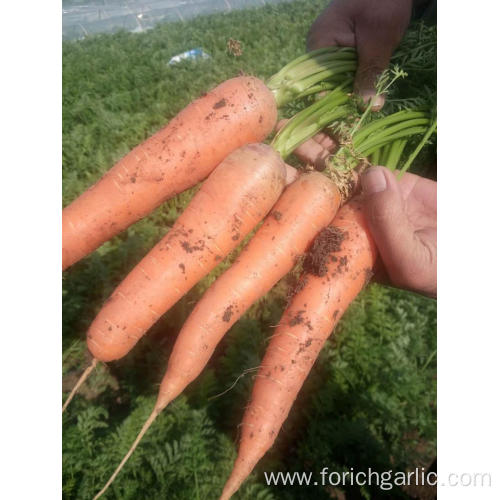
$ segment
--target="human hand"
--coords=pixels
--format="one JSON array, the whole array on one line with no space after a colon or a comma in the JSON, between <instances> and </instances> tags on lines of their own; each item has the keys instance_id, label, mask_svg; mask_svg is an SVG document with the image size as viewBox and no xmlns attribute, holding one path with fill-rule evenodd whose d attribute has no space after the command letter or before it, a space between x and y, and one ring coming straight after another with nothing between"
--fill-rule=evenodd
<instances>
[{"instance_id":1,"label":"human hand","mask_svg":"<svg viewBox=\"0 0 500 500\"><path fill-rule=\"evenodd\" d=\"M371 109L375 111L380 109L384 103L384 95L376 95L375 87L378 76L389 66L389 62L393 52L401 40L411 18L412 0L333 0L313 23L308 34L307 43L308 50L312 50L335 45L351 47L356 47L358 56L358 67L355 79L354 90L367 104L373 98Z\"/></svg>"},{"instance_id":2,"label":"human hand","mask_svg":"<svg viewBox=\"0 0 500 500\"><path fill-rule=\"evenodd\" d=\"M361 175L362 192L361 196L363 209L390 283L397 287L415 291L433 297L437 296L437 182L406 172L399 181L391 170L379 166L370 168Z\"/></svg>"},{"instance_id":3,"label":"human hand","mask_svg":"<svg viewBox=\"0 0 500 500\"><path fill-rule=\"evenodd\" d=\"M436 220L437 182L406 172L399 181L392 172L384 167L371 167L360 177L362 206L372 234L380 254L382 267L376 270L375 279L402 288L418 292L432 297L436 297L437 287L436 267L437 253L437 225ZM320 170L324 169L326 160L336 148L336 142L327 134L321 133L301 145L293 152L301 161ZM278 128L282 127L286 121L278 123Z\"/></svg>"}]
</instances>

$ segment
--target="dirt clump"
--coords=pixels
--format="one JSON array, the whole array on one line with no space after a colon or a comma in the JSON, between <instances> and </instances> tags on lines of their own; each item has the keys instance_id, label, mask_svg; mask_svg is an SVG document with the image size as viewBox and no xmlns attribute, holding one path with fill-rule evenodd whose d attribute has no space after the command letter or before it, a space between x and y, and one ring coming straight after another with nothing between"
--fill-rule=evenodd
<instances>
[{"instance_id":1,"label":"dirt clump","mask_svg":"<svg viewBox=\"0 0 500 500\"><path fill-rule=\"evenodd\" d=\"M342 242L345 238L347 236L345 232L338 228L333 226L328 226L322 230L315 239L304 260L303 267L306 272L319 277L325 276L328 270L327 264L330 253L340 251Z\"/></svg>"}]
</instances>

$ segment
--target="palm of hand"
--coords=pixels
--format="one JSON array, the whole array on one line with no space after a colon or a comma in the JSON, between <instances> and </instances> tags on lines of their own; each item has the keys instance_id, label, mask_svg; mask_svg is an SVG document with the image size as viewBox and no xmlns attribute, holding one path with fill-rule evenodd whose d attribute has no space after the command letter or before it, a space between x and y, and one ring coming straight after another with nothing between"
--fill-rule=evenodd
<instances>
[{"instance_id":1,"label":"palm of hand","mask_svg":"<svg viewBox=\"0 0 500 500\"><path fill-rule=\"evenodd\" d=\"M389 282L395 286L420 292L432 296L436 296L437 224L436 220L437 190L437 182L406 172L398 182L393 174L387 171L387 175L391 176L389 184L392 189L373 200L366 199L363 205L383 261L383 266L376 274L376 279ZM324 169L326 160L337 147L336 141L326 134L320 133L296 149L294 153L305 164L312 165L319 170Z\"/></svg>"},{"instance_id":2,"label":"palm of hand","mask_svg":"<svg viewBox=\"0 0 500 500\"><path fill-rule=\"evenodd\" d=\"M408 257L405 263L391 268L386 264L386 268L390 278L396 284L408 288L424 292L434 297L437 291L436 274L437 246L437 185L434 181L406 172L398 183L403 202L403 206L408 224L408 229L413 235L413 242L407 243Z\"/></svg>"}]
</instances>

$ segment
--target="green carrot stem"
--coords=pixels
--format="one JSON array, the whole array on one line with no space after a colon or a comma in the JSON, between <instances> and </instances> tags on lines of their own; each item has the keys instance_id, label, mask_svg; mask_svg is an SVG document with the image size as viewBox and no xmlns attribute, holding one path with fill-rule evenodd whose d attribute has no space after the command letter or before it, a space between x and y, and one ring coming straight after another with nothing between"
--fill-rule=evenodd
<instances>
[{"instance_id":1,"label":"green carrot stem","mask_svg":"<svg viewBox=\"0 0 500 500\"><path fill-rule=\"evenodd\" d=\"M406 172L413 162L421 150L425 145L432 134L433 134L437 127L437 120L434 118L431 124L422 138L420 142L405 163L401 169L398 178L400 178Z\"/></svg>"},{"instance_id":2,"label":"green carrot stem","mask_svg":"<svg viewBox=\"0 0 500 500\"><path fill-rule=\"evenodd\" d=\"M417 135L425 133L428 127L418 126L416 127L408 128L401 131L391 136L386 137L379 143L374 145L370 148L364 149L355 149L358 153L364 156L370 156L374 151L380 147L392 142L393 141L405 137L409 137L413 135Z\"/></svg>"},{"instance_id":3,"label":"green carrot stem","mask_svg":"<svg viewBox=\"0 0 500 500\"><path fill-rule=\"evenodd\" d=\"M397 166L408 140L406 139L398 139L391 144L387 161L386 160L385 166L389 169L393 171Z\"/></svg>"},{"instance_id":4,"label":"green carrot stem","mask_svg":"<svg viewBox=\"0 0 500 500\"><path fill-rule=\"evenodd\" d=\"M356 57L356 51L352 48L328 47L309 52L295 59L286 65L279 71L268 79L267 85L271 87L281 85L284 80L291 80L295 79L294 72L298 70L310 61L323 61L348 60Z\"/></svg>"},{"instance_id":5,"label":"green carrot stem","mask_svg":"<svg viewBox=\"0 0 500 500\"><path fill-rule=\"evenodd\" d=\"M312 137L324 128L327 124L340 119L348 115L350 109L346 106L339 106L333 111L325 115L320 119L313 123L309 123L300 128L293 136L290 136L286 144L286 148L283 149L281 153L284 159L290 155L297 147Z\"/></svg>"},{"instance_id":6,"label":"green carrot stem","mask_svg":"<svg viewBox=\"0 0 500 500\"><path fill-rule=\"evenodd\" d=\"M399 122L393 125L379 130L371 135L360 143L353 143L356 150L369 149L372 145L376 145L386 137L391 136L396 133L403 129L410 128L421 125L429 125L429 118L427 117L425 118L418 118Z\"/></svg>"},{"instance_id":7,"label":"green carrot stem","mask_svg":"<svg viewBox=\"0 0 500 500\"><path fill-rule=\"evenodd\" d=\"M334 47L328 47L324 48L321 48L304 54L296 58L288 63L283 67L276 73L269 78L268 83L275 79L277 79L288 72L291 69L297 66L303 62L322 55L327 53L331 55L334 51Z\"/></svg>"},{"instance_id":8,"label":"green carrot stem","mask_svg":"<svg viewBox=\"0 0 500 500\"><path fill-rule=\"evenodd\" d=\"M312 137L328 124L347 115L349 111L348 106L338 106L326 113L324 112L316 113L312 116L298 124L292 124L294 125L291 131L283 137L276 137L272 144L275 149L279 152L284 159L287 157L301 144Z\"/></svg>"},{"instance_id":9,"label":"green carrot stem","mask_svg":"<svg viewBox=\"0 0 500 500\"><path fill-rule=\"evenodd\" d=\"M350 64L336 65L331 67L318 72L310 75L303 79L291 82L288 83L275 89L271 89L275 97L278 107L281 107L297 98L297 96L310 88L320 82L337 77L351 71L354 72L355 67L355 63L348 63Z\"/></svg>"},{"instance_id":10,"label":"green carrot stem","mask_svg":"<svg viewBox=\"0 0 500 500\"><path fill-rule=\"evenodd\" d=\"M357 64L355 61L334 61L336 62L321 64L310 64L301 69L300 72L296 72L293 77L283 82L279 87L299 85L305 81L309 81L309 78L322 73L327 72L332 75L349 71L355 72Z\"/></svg>"},{"instance_id":11,"label":"green carrot stem","mask_svg":"<svg viewBox=\"0 0 500 500\"><path fill-rule=\"evenodd\" d=\"M275 138L276 141L284 143L297 127L309 120L309 117L313 115L321 117L324 112L347 101L347 95L336 88L336 89L324 97L320 99L300 112L291 119L282 130L279 131ZM313 121L317 120L313 117Z\"/></svg>"},{"instance_id":12,"label":"green carrot stem","mask_svg":"<svg viewBox=\"0 0 500 500\"><path fill-rule=\"evenodd\" d=\"M421 111L402 110L402 111L397 112L380 119L378 119L364 126L355 133L353 137L353 145L355 146L363 141L367 137L378 129L382 129L392 124L411 119L428 117L428 113Z\"/></svg>"},{"instance_id":13,"label":"green carrot stem","mask_svg":"<svg viewBox=\"0 0 500 500\"><path fill-rule=\"evenodd\" d=\"M297 94L296 98L299 99L322 92L331 90L337 87L338 83L335 81L325 81L317 84L304 91L299 94Z\"/></svg>"},{"instance_id":14,"label":"green carrot stem","mask_svg":"<svg viewBox=\"0 0 500 500\"><path fill-rule=\"evenodd\" d=\"M391 147L391 143L386 143L381 149L380 147L381 153L381 157L380 164L382 165L386 165L387 163Z\"/></svg>"},{"instance_id":15,"label":"green carrot stem","mask_svg":"<svg viewBox=\"0 0 500 500\"><path fill-rule=\"evenodd\" d=\"M284 159L297 147L320 131L326 125L345 116L349 113L349 106L342 106L350 98L338 88L333 91L307 108L296 114L276 135L271 144L281 155Z\"/></svg>"},{"instance_id":16,"label":"green carrot stem","mask_svg":"<svg viewBox=\"0 0 500 500\"><path fill-rule=\"evenodd\" d=\"M381 148L377 148L372 154L370 158L370 163L373 165L379 165L380 163L380 158Z\"/></svg>"},{"instance_id":17,"label":"green carrot stem","mask_svg":"<svg viewBox=\"0 0 500 500\"><path fill-rule=\"evenodd\" d=\"M334 78L330 80L320 82L310 87L296 96L297 100L303 98L307 96L334 89L339 88L345 89L347 87L352 83L354 78L352 74L345 74L343 75L339 75Z\"/></svg>"},{"instance_id":18,"label":"green carrot stem","mask_svg":"<svg viewBox=\"0 0 500 500\"><path fill-rule=\"evenodd\" d=\"M356 62L348 62L346 63L338 63L330 65L326 65L322 68L315 72L304 72L298 80L294 83L299 85L308 87L311 82L317 83L319 81L324 80L339 74L339 73L354 72L356 68Z\"/></svg>"}]
</instances>

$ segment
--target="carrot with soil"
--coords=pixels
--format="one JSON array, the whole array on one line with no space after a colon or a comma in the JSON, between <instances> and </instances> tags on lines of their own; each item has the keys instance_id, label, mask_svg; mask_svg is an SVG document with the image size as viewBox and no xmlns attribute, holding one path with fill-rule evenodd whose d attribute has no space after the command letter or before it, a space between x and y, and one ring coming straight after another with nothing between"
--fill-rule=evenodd
<instances>
[{"instance_id":1,"label":"carrot with soil","mask_svg":"<svg viewBox=\"0 0 500 500\"><path fill-rule=\"evenodd\" d=\"M342 207L332 223L319 234L304 262L304 274L271 340L261 364L253 389L251 399L243 418L239 451L233 470L220 498L226 500L234 494L258 462L271 447L322 347L342 315L370 278L376 255L376 250L359 205L355 200Z\"/></svg>"},{"instance_id":2,"label":"carrot with soil","mask_svg":"<svg viewBox=\"0 0 500 500\"><path fill-rule=\"evenodd\" d=\"M90 327L87 334L89 351L100 361L110 361L118 359L127 354L148 329L193 286L235 248L267 213L278 199L284 187L286 170L282 161L273 149L263 144L247 145L230 154L216 169L197 193L166 236L150 251L115 290Z\"/></svg>"},{"instance_id":3,"label":"carrot with soil","mask_svg":"<svg viewBox=\"0 0 500 500\"><path fill-rule=\"evenodd\" d=\"M63 270L87 255L105 242L148 214L163 202L203 180L230 153L243 145L263 141L272 130L278 117L274 96L262 81L254 77L242 76L226 81L186 107L162 129L127 154L96 183L63 210L62 219L63 251Z\"/></svg>"},{"instance_id":4,"label":"carrot with soil","mask_svg":"<svg viewBox=\"0 0 500 500\"><path fill-rule=\"evenodd\" d=\"M320 173L312 172L303 175L286 189L261 226L230 268L215 281L196 305L184 324L175 342L160 389L157 408L161 410L184 390L202 371L221 339L230 328L249 308L255 301L262 297L284 276L291 270L319 232L331 221L338 209L341 200L339 191L333 183ZM190 353L189 359L185 354Z\"/></svg>"},{"instance_id":5,"label":"carrot with soil","mask_svg":"<svg viewBox=\"0 0 500 500\"><path fill-rule=\"evenodd\" d=\"M163 202L203 180L228 154L243 145L263 141L273 129L277 118L277 106L298 98L324 90L331 90L342 82L346 85L351 82L356 63L353 49L339 49L322 56L321 51L297 58L270 79L267 85L256 77L242 76L227 80L187 106L163 128L135 148L120 160L98 181L63 210L62 219L62 270L66 269L135 222L144 217Z\"/></svg>"},{"instance_id":6,"label":"carrot with soil","mask_svg":"<svg viewBox=\"0 0 500 500\"><path fill-rule=\"evenodd\" d=\"M240 148L229 155L208 178L169 232L143 259L115 290L92 324L87 334L89 351L99 360L110 361L118 359L125 355L154 323L162 315L197 282L218 264L268 212L280 196L286 182L287 170L283 159L305 138L300 127L294 122L292 138L287 138L286 148L277 136L271 147L263 144L253 144ZM344 116L348 111L348 107L339 105L347 101L347 95L338 89L322 99L328 105L338 105L328 116ZM307 120L307 130L313 132L323 127L322 121L316 121L315 127Z\"/></svg>"},{"instance_id":7,"label":"carrot with soil","mask_svg":"<svg viewBox=\"0 0 500 500\"><path fill-rule=\"evenodd\" d=\"M170 231L149 253L119 286L108 300L92 324L87 334L88 349L99 361L110 361L118 359L127 354L148 329L190 289L194 284L211 271L266 214L277 200L287 180L293 177L283 160L297 145L307 138L300 124L305 124L307 135L324 127L323 119L324 107L329 106L328 117L341 117L348 113L349 107L343 105L349 97L339 88L320 100L325 106L313 106L313 113L299 113L293 121L293 130L286 135L287 143L282 145L282 136L275 138L272 147L261 144L255 144L242 147L229 155L209 177ZM246 206L250 201L259 215L249 219ZM270 176L267 180L273 187L265 186L264 176L267 172ZM86 370L81 378L89 376L90 371ZM200 225L202 220L206 220L207 226ZM279 177L279 182L268 180Z\"/></svg>"},{"instance_id":8,"label":"carrot with soil","mask_svg":"<svg viewBox=\"0 0 500 500\"><path fill-rule=\"evenodd\" d=\"M207 291L190 315L178 336L163 380L155 407L126 455L96 498L102 495L114 480L160 412L192 382L202 371L222 337L255 301L264 295L290 270L318 232L332 220L341 202L341 193L335 184L317 171L302 176L287 188L274 207L271 213L235 262ZM323 127L326 119L330 120L347 115L349 107L343 105L349 98L338 88L314 105L297 114L273 141L272 146L285 158L299 144Z\"/></svg>"},{"instance_id":9,"label":"carrot with soil","mask_svg":"<svg viewBox=\"0 0 500 500\"><path fill-rule=\"evenodd\" d=\"M128 353L149 328L193 286L233 250L269 211L279 197L285 185L286 173L285 165L277 153L269 146L262 144L253 144L242 147L230 154L212 173L199 190L171 229L139 263L116 289L104 305L87 332L88 349L97 360L106 362L118 359Z\"/></svg>"},{"instance_id":10,"label":"carrot with soil","mask_svg":"<svg viewBox=\"0 0 500 500\"><path fill-rule=\"evenodd\" d=\"M104 493L126 462L147 430L161 411L189 385L203 370L223 336L254 302L267 293L283 276L289 272L317 234L332 220L340 204L341 199L339 191L331 181L320 173L313 172L303 175L287 188L261 226L231 267L215 281L195 307L182 328L175 342L153 411L141 430L138 437L100 494Z\"/></svg>"}]
</instances>

